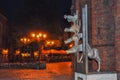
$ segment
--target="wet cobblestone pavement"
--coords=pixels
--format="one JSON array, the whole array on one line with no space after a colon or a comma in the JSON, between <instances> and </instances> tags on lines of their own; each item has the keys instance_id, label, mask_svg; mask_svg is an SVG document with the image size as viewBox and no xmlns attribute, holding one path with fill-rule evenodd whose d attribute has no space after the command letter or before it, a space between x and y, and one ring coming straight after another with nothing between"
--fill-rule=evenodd
<instances>
[{"instance_id":1,"label":"wet cobblestone pavement","mask_svg":"<svg viewBox=\"0 0 120 80\"><path fill-rule=\"evenodd\" d=\"M46 67L47 68L42 70L32 69L6 69L0 70L0 80L74 80L73 77L73 72L71 66L71 62L61 62L57 63L48 63Z\"/></svg>"}]
</instances>

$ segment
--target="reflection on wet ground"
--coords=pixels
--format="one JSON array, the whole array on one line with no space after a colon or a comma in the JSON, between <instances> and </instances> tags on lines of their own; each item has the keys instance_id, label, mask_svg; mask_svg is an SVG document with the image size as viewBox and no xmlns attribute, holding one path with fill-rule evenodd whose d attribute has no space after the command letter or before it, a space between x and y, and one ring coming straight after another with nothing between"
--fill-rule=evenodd
<instances>
[{"instance_id":1,"label":"reflection on wet ground","mask_svg":"<svg viewBox=\"0 0 120 80\"><path fill-rule=\"evenodd\" d=\"M41 70L29 69L8 69L0 70L0 80L74 80L73 77L73 71L71 67L71 62L60 62L58 63L47 63L46 69Z\"/></svg>"}]
</instances>

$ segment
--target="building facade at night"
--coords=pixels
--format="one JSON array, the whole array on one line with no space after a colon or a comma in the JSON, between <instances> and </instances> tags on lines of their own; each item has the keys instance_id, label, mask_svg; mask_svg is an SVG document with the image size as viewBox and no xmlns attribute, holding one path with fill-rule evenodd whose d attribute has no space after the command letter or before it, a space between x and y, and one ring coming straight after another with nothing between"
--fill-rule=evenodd
<instances>
[{"instance_id":1,"label":"building facade at night","mask_svg":"<svg viewBox=\"0 0 120 80\"><path fill-rule=\"evenodd\" d=\"M82 18L81 13L82 10L81 9L86 3L88 7L88 32L89 42L92 47L96 47L99 51L101 59L101 71L113 71L117 72L118 76L118 80L120 80L120 9L120 0L72 0L71 12L72 14L77 10L79 14L79 19L81 19ZM97 66L95 61L91 61L90 63L89 61L89 68L90 66L92 70L95 70Z\"/></svg>"},{"instance_id":2,"label":"building facade at night","mask_svg":"<svg viewBox=\"0 0 120 80\"><path fill-rule=\"evenodd\" d=\"M7 18L1 14L0 15L0 49L5 48L7 43L6 41L7 35Z\"/></svg>"}]
</instances>

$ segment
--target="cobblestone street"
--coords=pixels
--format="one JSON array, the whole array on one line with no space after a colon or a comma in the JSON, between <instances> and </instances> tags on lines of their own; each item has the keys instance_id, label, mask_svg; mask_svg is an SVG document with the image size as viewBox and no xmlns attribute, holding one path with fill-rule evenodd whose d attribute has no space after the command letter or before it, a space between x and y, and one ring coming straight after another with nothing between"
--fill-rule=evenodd
<instances>
[{"instance_id":1,"label":"cobblestone street","mask_svg":"<svg viewBox=\"0 0 120 80\"><path fill-rule=\"evenodd\" d=\"M71 62L61 62L57 63L48 63L46 69L41 70L29 69L1 69L0 72L0 80L73 80L73 72L71 66Z\"/></svg>"}]
</instances>

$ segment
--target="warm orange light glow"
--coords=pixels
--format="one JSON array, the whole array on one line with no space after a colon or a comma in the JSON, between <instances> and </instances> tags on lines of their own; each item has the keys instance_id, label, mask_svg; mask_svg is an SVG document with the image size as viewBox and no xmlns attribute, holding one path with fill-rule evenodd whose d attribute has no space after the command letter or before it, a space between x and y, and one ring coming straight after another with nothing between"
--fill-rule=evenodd
<instances>
[{"instance_id":1,"label":"warm orange light glow","mask_svg":"<svg viewBox=\"0 0 120 80\"><path fill-rule=\"evenodd\" d=\"M38 57L39 55L38 56L38 51L35 51L34 53L34 57Z\"/></svg>"},{"instance_id":2,"label":"warm orange light glow","mask_svg":"<svg viewBox=\"0 0 120 80\"><path fill-rule=\"evenodd\" d=\"M52 49L50 50L42 50L42 54L51 54L49 53L56 54L67 54L65 50L58 50Z\"/></svg>"},{"instance_id":3,"label":"warm orange light glow","mask_svg":"<svg viewBox=\"0 0 120 80\"><path fill-rule=\"evenodd\" d=\"M27 39L28 42L30 42L30 39Z\"/></svg>"},{"instance_id":4,"label":"warm orange light glow","mask_svg":"<svg viewBox=\"0 0 120 80\"><path fill-rule=\"evenodd\" d=\"M33 33L30 35L34 38L36 35Z\"/></svg>"},{"instance_id":5,"label":"warm orange light glow","mask_svg":"<svg viewBox=\"0 0 120 80\"><path fill-rule=\"evenodd\" d=\"M23 39L23 38L21 38L20 40L22 43Z\"/></svg>"},{"instance_id":6,"label":"warm orange light glow","mask_svg":"<svg viewBox=\"0 0 120 80\"><path fill-rule=\"evenodd\" d=\"M8 55L8 49L2 49L2 54L4 55Z\"/></svg>"},{"instance_id":7,"label":"warm orange light glow","mask_svg":"<svg viewBox=\"0 0 120 80\"><path fill-rule=\"evenodd\" d=\"M43 34L43 38L46 38L48 36L45 34Z\"/></svg>"},{"instance_id":8,"label":"warm orange light glow","mask_svg":"<svg viewBox=\"0 0 120 80\"><path fill-rule=\"evenodd\" d=\"M31 55L28 53L22 53L22 55L21 53L22 57L27 57Z\"/></svg>"},{"instance_id":9,"label":"warm orange light glow","mask_svg":"<svg viewBox=\"0 0 120 80\"><path fill-rule=\"evenodd\" d=\"M73 44L70 44L69 47L72 48L73 46Z\"/></svg>"},{"instance_id":10,"label":"warm orange light glow","mask_svg":"<svg viewBox=\"0 0 120 80\"><path fill-rule=\"evenodd\" d=\"M21 38L20 41L25 44L30 42L30 39L28 38Z\"/></svg>"},{"instance_id":11,"label":"warm orange light glow","mask_svg":"<svg viewBox=\"0 0 120 80\"><path fill-rule=\"evenodd\" d=\"M42 33L39 33L39 36L42 37Z\"/></svg>"},{"instance_id":12,"label":"warm orange light glow","mask_svg":"<svg viewBox=\"0 0 120 80\"><path fill-rule=\"evenodd\" d=\"M41 36L37 35L35 36L38 38Z\"/></svg>"},{"instance_id":13,"label":"warm orange light glow","mask_svg":"<svg viewBox=\"0 0 120 80\"><path fill-rule=\"evenodd\" d=\"M52 41L51 43L53 46L54 42L54 41Z\"/></svg>"},{"instance_id":14,"label":"warm orange light glow","mask_svg":"<svg viewBox=\"0 0 120 80\"><path fill-rule=\"evenodd\" d=\"M47 45L51 44L50 43L50 41L47 41Z\"/></svg>"},{"instance_id":15,"label":"warm orange light glow","mask_svg":"<svg viewBox=\"0 0 120 80\"><path fill-rule=\"evenodd\" d=\"M45 44L50 45L54 45L54 41L47 41L47 43Z\"/></svg>"},{"instance_id":16,"label":"warm orange light glow","mask_svg":"<svg viewBox=\"0 0 120 80\"><path fill-rule=\"evenodd\" d=\"M25 57L25 54L24 53L20 54L23 56L21 57Z\"/></svg>"},{"instance_id":17,"label":"warm orange light glow","mask_svg":"<svg viewBox=\"0 0 120 80\"><path fill-rule=\"evenodd\" d=\"M46 34L40 33L33 33L31 34L32 40L38 40L39 41L46 38L48 36Z\"/></svg>"},{"instance_id":18,"label":"warm orange light glow","mask_svg":"<svg viewBox=\"0 0 120 80\"><path fill-rule=\"evenodd\" d=\"M20 54L20 50L16 50L16 55L19 55Z\"/></svg>"},{"instance_id":19,"label":"warm orange light glow","mask_svg":"<svg viewBox=\"0 0 120 80\"><path fill-rule=\"evenodd\" d=\"M24 40L25 44L27 41L27 39L25 37Z\"/></svg>"}]
</instances>

